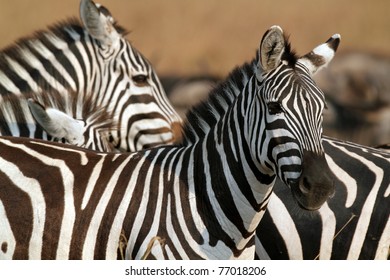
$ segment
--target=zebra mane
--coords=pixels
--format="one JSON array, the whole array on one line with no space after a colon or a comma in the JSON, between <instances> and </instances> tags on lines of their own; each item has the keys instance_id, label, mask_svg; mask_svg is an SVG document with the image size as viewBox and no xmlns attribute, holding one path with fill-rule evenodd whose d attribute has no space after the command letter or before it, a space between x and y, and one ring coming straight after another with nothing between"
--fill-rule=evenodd
<instances>
[{"instance_id":1,"label":"zebra mane","mask_svg":"<svg viewBox=\"0 0 390 280\"><path fill-rule=\"evenodd\" d=\"M187 114L185 123L183 127L183 144L187 144L195 142L200 137L204 136L209 128L205 127L206 122L208 127L213 127L226 112L237 96L254 73L257 66L257 58L248 63L246 63L240 67L235 68L228 76L225 80L218 84L209 94L207 99L192 108ZM214 113L218 111L218 115Z\"/></svg>"},{"instance_id":2,"label":"zebra mane","mask_svg":"<svg viewBox=\"0 0 390 280\"><path fill-rule=\"evenodd\" d=\"M207 133L208 129L205 125L206 122L208 127L213 127L225 113L228 108L232 103L237 95L239 94L253 74L256 73L257 66L259 59L259 54L257 51L256 56L252 61L234 69L223 82L219 83L213 90L211 90L206 100L195 106L186 114L186 121L183 127L183 144L187 144L195 142L198 138L203 136ZM293 68L298 58L295 51L291 47L288 35L284 34L285 49L282 55L281 59L284 60ZM218 116L214 112L218 112Z\"/></svg>"},{"instance_id":3,"label":"zebra mane","mask_svg":"<svg viewBox=\"0 0 390 280\"><path fill-rule=\"evenodd\" d=\"M50 25L44 29L38 30L32 34L18 39L0 51L0 69L5 72L7 76L11 77L15 75L10 68L9 58L16 61L27 69L31 69L33 80L35 76L40 74L37 70L35 73L24 57L21 54L25 51L31 52L38 57L42 57L32 46L40 42L41 42L55 54L59 54L62 50L57 49L49 40L50 36L55 37L61 40L66 44L70 44L84 39L88 33L79 19L73 17ZM119 33L124 36L128 33L125 29L114 22L114 26ZM51 67L48 71L55 77L62 77L55 68ZM31 90L27 84L23 81L19 81L25 86L18 84L22 91L27 91ZM70 33L74 33L73 32L80 35L71 37ZM56 56L59 60L62 56ZM67 84L65 80L60 82ZM69 85L65 88L71 88ZM90 37L93 42L95 40Z\"/></svg>"},{"instance_id":4,"label":"zebra mane","mask_svg":"<svg viewBox=\"0 0 390 280\"><path fill-rule=\"evenodd\" d=\"M284 35L283 33L285 45L284 47L284 51L281 58L282 60L287 61L288 65L293 68L294 68L295 65L297 60L298 60L298 57L295 51L295 50L292 49L291 44L289 40L289 35L284 33Z\"/></svg>"},{"instance_id":5,"label":"zebra mane","mask_svg":"<svg viewBox=\"0 0 390 280\"><path fill-rule=\"evenodd\" d=\"M72 17L67 19L54 23L43 29L38 30L34 32L30 35L25 36L18 39L10 45L0 51L8 55L12 55L16 51L17 53L19 47L29 47L31 43L33 43L38 40L41 41L47 41L46 36L50 34L55 35L67 43L77 41L69 35L69 31L74 31L81 35L87 32L83 25L79 19L75 17ZM118 33L125 37L129 32L123 27L115 22L113 24Z\"/></svg>"}]
</instances>

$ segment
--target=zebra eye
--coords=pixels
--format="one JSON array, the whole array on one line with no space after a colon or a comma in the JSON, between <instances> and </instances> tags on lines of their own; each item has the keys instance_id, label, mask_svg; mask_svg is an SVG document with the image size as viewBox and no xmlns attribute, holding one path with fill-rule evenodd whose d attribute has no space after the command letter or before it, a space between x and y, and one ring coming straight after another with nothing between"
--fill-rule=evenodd
<instances>
[{"instance_id":1,"label":"zebra eye","mask_svg":"<svg viewBox=\"0 0 390 280\"><path fill-rule=\"evenodd\" d=\"M140 74L138 75L136 75L132 77L132 79L136 84L138 86L146 86L148 82L148 77L146 75Z\"/></svg>"},{"instance_id":2,"label":"zebra eye","mask_svg":"<svg viewBox=\"0 0 390 280\"><path fill-rule=\"evenodd\" d=\"M278 102L269 102L268 105L268 110L270 114L275 115L273 114L278 114L283 112L283 109L280 103Z\"/></svg>"}]
</instances>

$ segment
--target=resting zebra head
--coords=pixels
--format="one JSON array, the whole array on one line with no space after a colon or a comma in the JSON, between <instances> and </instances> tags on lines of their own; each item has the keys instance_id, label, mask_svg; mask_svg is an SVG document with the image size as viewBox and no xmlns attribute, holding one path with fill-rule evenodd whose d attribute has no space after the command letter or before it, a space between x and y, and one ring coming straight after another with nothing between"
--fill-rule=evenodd
<instances>
[{"instance_id":1,"label":"resting zebra head","mask_svg":"<svg viewBox=\"0 0 390 280\"><path fill-rule=\"evenodd\" d=\"M119 118L118 124L119 128L112 132L112 137L115 147L121 150L130 151L138 150L166 143L174 143L180 136L180 126L181 120L167 99L164 91L154 70L148 61L130 45L123 35L123 30L116 25L114 19L106 8L89 0L82 0L80 6L80 14L83 24L90 35L100 46L98 51L103 62L103 68L97 86L108 92L113 92L112 96L102 95L108 98L107 103Z\"/></svg>"},{"instance_id":2,"label":"resting zebra head","mask_svg":"<svg viewBox=\"0 0 390 280\"><path fill-rule=\"evenodd\" d=\"M311 77L332 59L340 40L340 35L334 35L326 42L302 57L297 57L291 49L288 41L281 28L273 25L264 35L260 46L258 67L256 75L257 81L256 85L260 108L256 110L264 122L259 125L248 124L248 134L255 134L259 131L250 130L254 127L265 127L265 134L249 138L257 140L249 144L257 146L261 153L257 159L262 166L267 166L270 173L275 172L291 189L300 206L310 210L319 208L334 191L334 187L321 143L322 129L322 113L325 106L325 100L323 92L318 88ZM251 122L257 122L258 118L253 118Z\"/></svg>"},{"instance_id":3,"label":"resting zebra head","mask_svg":"<svg viewBox=\"0 0 390 280\"><path fill-rule=\"evenodd\" d=\"M81 0L80 9L81 22L74 20L59 23L45 31L37 32L29 38L24 38L1 52L0 59L0 91L1 95L48 91L61 93L74 92L79 93L78 102L83 103L86 95L92 92L94 101L98 106L105 107L113 117L117 127L111 131L111 141L115 148L122 151L134 151L157 145L173 143L180 137L181 120L170 104L152 66L130 43L125 37L124 29L117 25L107 9L89 0ZM19 132L12 136L26 136L21 133L26 128L21 128Z\"/></svg>"}]
</instances>

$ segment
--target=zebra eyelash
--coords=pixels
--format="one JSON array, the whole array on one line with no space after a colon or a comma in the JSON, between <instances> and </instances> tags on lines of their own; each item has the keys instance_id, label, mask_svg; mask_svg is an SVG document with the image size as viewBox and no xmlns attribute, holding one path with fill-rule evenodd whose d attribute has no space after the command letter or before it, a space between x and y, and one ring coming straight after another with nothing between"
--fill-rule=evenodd
<instances>
[{"instance_id":1,"label":"zebra eyelash","mask_svg":"<svg viewBox=\"0 0 390 280\"><path fill-rule=\"evenodd\" d=\"M136 75L132 77L132 79L136 84L138 86L144 86L148 85L148 76L143 74L138 74L140 75Z\"/></svg>"},{"instance_id":2,"label":"zebra eyelash","mask_svg":"<svg viewBox=\"0 0 390 280\"><path fill-rule=\"evenodd\" d=\"M268 112L272 115L283 113L284 111L282 106L279 102L273 101L274 102L270 102L267 104L268 110Z\"/></svg>"}]
</instances>

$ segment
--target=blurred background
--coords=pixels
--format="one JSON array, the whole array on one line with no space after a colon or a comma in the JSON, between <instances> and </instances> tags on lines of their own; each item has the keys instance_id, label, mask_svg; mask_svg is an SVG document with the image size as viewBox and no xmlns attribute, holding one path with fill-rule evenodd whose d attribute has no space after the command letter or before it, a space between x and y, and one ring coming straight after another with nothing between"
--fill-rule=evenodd
<instances>
[{"instance_id":1,"label":"blurred background","mask_svg":"<svg viewBox=\"0 0 390 280\"><path fill-rule=\"evenodd\" d=\"M98 2L107 7L118 22L130 32L127 37L154 65L172 101L183 114L193 104L204 98L210 88L223 78L235 67L253 58L262 36L271 25L279 25L289 34L292 45L298 54L304 54L336 33L341 33L342 40L337 54L329 68L318 75L316 81L326 94L329 108L325 116L325 134L368 145L375 145L390 142L390 0L357 0L353 1L339 0L318 1L290 0L199 0L195 1L179 0L102 0ZM18 38L32 34L32 32L69 17L79 17L79 0L42 0L38 1L24 0L0 0L0 48L6 47Z\"/></svg>"}]
</instances>

